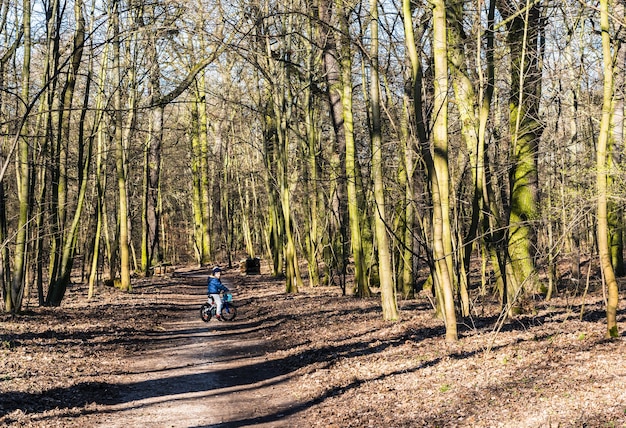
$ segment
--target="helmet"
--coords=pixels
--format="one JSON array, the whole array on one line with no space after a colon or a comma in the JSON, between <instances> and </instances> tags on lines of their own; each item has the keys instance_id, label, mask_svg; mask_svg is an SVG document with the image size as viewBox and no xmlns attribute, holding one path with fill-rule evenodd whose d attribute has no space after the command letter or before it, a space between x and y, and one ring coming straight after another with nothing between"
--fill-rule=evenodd
<instances>
[{"instance_id":1,"label":"helmet","mask_svg":"<svg viewBox=\"0 0 626 428\"><path fill-rule=\"evenodd\" d=\"M217 266L213 268L212 271L213 274L220 272L222 272L222 269L219 267Z\"/></svg>"}]
</instances>

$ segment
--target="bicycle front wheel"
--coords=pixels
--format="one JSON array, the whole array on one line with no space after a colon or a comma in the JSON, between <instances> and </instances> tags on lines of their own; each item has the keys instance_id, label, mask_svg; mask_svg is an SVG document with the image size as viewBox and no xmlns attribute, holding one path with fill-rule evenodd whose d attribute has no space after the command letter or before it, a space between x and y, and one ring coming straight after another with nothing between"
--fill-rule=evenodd
<instances>
[{"instance_id":1,"label":"bicycle front wheel","mask_svg":"<svg viewBox=\"0 0 626 428\"><path fill-rule=\"evenodd\" d=\"M223 320L227 321L231 321L235 319L237 312L236 307L230 303L226 302L224 302L221 312L221 316Z\"/></svg>"},{"instance_id":2,"label":"bicycle front wheel","mask_svg":"<svg viewBox=\"0 0 626 428\"><path fill-rule=\"evenodd\" d=\"M211 310L211 306L207 303L206 303L201 306L200 311L200 318L205 322L209 322L212 316Z\"/></svg>"}]
</instances>

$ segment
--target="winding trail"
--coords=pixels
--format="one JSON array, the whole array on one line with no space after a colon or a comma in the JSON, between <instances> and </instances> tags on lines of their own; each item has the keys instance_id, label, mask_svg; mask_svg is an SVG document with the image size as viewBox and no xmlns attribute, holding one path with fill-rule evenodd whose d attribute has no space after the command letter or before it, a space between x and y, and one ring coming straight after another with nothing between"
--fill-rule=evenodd
<instances>
[{"instance_id":1,"label":"winding trail","mask_svg":"<svg viewBox=\"0 0 626 428\"><path fill-rule=\"evenodd\" d=\"M254 333L261 331L259 324L248 320L241 309L237 320L230 322L219 322L215 320L205 323L200 320L197 309L203 298L198 296L199 288L190 286L187 294L183 285L183 293L168 294L167 298L176 299L168 302L189 309L180 311L180 316L166 322L146 341L144 350L130 358L127 373L110 377L109 382L119 387L119 397L110 405L87 418L92 426L127 428L132 427L292 427L286 417L297 403L291 403L286 399L289 374L277 369L262 353L259 340ZM237 286L226 282L237 297Z\"/></svg>"}]
</instances>

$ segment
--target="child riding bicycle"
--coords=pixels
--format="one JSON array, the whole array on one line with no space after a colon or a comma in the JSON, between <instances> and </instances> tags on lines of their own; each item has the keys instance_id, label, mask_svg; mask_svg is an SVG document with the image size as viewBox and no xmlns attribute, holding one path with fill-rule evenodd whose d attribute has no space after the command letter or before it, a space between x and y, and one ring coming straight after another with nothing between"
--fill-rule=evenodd
<instances>
[{"instance_id":1,"label":"child riding bicycle","mask_svg":"<svg viewBox=\"0 0 626 428\"><path fill-rule=\"evenodd\" d=\"M212 297L215 303L216 307L216 318L221 320L222 300L220 294L222 292L227 292L230 290L222 284L221 279L221 275L222 269L216 266L212 270L212 275L209 276L208 281L207 290L207 294Z\"/></svg>"}]
</instances>

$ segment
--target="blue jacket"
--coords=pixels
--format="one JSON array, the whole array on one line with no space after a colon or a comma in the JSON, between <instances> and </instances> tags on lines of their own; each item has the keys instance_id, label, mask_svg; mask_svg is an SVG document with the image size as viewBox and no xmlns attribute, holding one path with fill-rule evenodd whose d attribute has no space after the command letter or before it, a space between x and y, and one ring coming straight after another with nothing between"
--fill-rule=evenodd
<instances>
[{"instance_id":1,"label":"blue jacket","mask_svg":"<svg viewBox=\"0 0 626 428\"><path fill-rule=\"evenodd\" d=\"M228 288L224 286L218 278L211 276L210 275L208 281L207 294L217 294L221 292L221 291L226 292L230 291L229 290Z\"/></svg>"}]
</instances>

